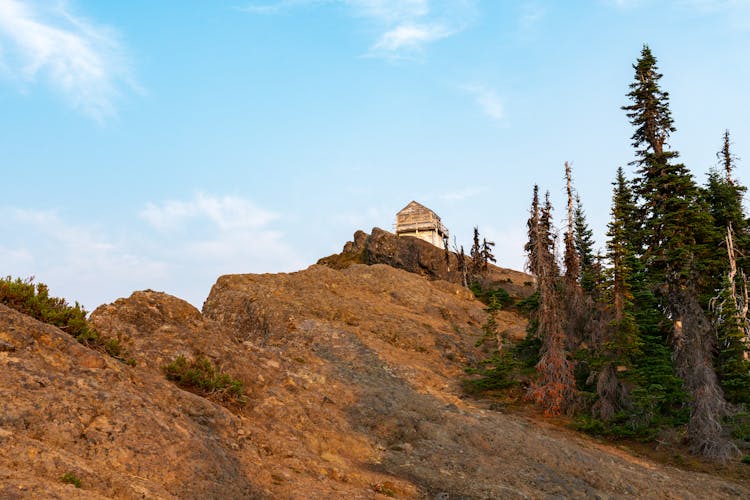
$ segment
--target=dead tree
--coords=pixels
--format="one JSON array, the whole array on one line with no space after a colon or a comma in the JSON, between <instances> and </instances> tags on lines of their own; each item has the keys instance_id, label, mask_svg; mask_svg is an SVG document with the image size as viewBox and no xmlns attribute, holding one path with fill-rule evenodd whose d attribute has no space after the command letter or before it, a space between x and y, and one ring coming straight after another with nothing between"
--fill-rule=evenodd
<instances>
[{"instance_id":1,"label":"dead tree","mask_svg":"<svg viewBox=\"0 0 750 500\"><path fill-rule=\"evenodd\" d=\"M544 208L539 209L536 202L530 220L530 243L534 248L530 253L531 266L536 272L539 301L537 334L542 341L541 356L536 368L539 378L529 389L528 396L543 408L546 415L557 415L571 409L575 403L576 390L572 364L568 358L566 347L566 338L559 283L559 272L555 256L555 239L552 226L551 214L552 208L547 192Z\"/></svg>"}]
</instances>

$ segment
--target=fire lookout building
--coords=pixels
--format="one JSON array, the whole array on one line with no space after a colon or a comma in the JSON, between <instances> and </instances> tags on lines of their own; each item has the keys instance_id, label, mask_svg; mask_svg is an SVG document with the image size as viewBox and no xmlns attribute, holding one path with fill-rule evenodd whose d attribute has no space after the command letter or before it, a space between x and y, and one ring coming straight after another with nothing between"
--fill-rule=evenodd
<instances>
[{"instance_id":1,"label":"fire lookout building","mask_svg":"<svg viewBox=\"0 0 750 500\"><path fill-rule=\"evenodd\" d=\"M415 201L411 201L407 206L397 213L396 218L395 231L397 236L410 236L418 238L428 242L437 247L442 248L447 243L449 236L449 232L442 223L440 218L435 212Z\"/></svg>"}]
</instances>

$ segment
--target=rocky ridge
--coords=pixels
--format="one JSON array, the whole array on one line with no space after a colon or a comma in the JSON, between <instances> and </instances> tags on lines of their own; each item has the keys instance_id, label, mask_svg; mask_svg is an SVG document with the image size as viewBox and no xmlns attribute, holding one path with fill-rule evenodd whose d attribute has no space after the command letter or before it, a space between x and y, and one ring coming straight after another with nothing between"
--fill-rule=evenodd
<instances>
[{"instance_id":1,"label":"rocky ridge","mask_svg":"<svg viewBox=\"0 0 750 500\"><path fill-rule=\"evenodd\" d=\"M320 265L292 274L223 276L216 282L201 312L178 298L154 291L139 292L93 311L91 321L102 334L119 336L137 364L132 367L79 345L63 332L0 305L0 498L377 498L464 498L633 497L710 498L750 496L750 487L707 475L690 473L636 458L586 438L487 408L462 396L460 381L467 363L487 355L474 347L487 313L468 291L447 281L433 280L386 265L353 264L340 270ZM228 408L182 389L165 379L161 366L180 355L191 357L200 354L244 382L248 397L246 406ZM500 330L518 328L524 321L507 310L499 313ZM81 478L81 490L59 480L67 472Z\"/></svg>"},{"instance_id":2,"label":"rocky ridge","mask_svg":"<svg viewBox=\"0 0 750 500\"><path fill-rule=\"evenodd\" d=\"M355 263L371 265L384 264L435 280L442 280L460 284L462 280L456 253L446 251L418 238L408 236L400 237L379 228L373 228L370 234L360 231L355 232L352 241L347 242L340 253L320 259L317 263L337 269L343 269ZM486 288L502 287L512 296L525 297L533 293L533 278L528 274L490 264L486 275L480 278L481 285Z\"/></svg>"}]
</instances>

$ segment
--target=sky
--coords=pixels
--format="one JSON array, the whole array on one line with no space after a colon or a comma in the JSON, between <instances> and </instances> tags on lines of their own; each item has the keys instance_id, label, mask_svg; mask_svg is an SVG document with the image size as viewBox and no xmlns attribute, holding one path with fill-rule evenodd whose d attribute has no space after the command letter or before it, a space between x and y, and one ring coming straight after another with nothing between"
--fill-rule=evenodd
<instances>
[{"instance_id":1,"label":"sky","mask_svg":"<svg viewBox=\"0 0 750 500\"><path fill-rule=\"evenodd\" d=\"M48 284L52 294L82 303L88 310L143 289L165 291L200 306L221 274L288 272L303 269L340 249L356 230L392 229L396 212L414 199L437 211L458 245L470 246L473 226L496 245L497 265L523 270L525 227L533 184L550 191L558 224L565 224L563 164L571 161L575 185L600 248L604 248L614 174L620 164L632 175L631 127L622 109L642 45L648 44L657 58L677 129L669 141L701 184L716 158L724 129L731 131L739 181L750 182L750 91L750 0L177 0L112 2L103 0L0 0L0 275L35 279Z\"/></svg>"}]
</instances>

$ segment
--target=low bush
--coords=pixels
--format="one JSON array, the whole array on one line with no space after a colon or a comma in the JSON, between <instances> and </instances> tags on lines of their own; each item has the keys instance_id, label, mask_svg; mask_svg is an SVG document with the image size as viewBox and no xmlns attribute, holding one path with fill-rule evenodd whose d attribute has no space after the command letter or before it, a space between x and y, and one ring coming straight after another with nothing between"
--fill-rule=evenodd
<instances>
[{"instance_id":1,"label":"low bush","mask_svg":"<svg viewBox=\"0 0 750 500\"><path fill-rule=\"evenodd\" d=\"M214 366L208 358L199 355L191 361L180 354L175 360L163 367L167 379L174 382L179 386L205 397L221 402L241 405L245 404L246 399L242 382L228 374L223 372Z\"/></svg>"},{"instance_id":2,"label":"low bush","mask_svg":"<svg viewBox=\"0 0 750 500\"><path fill-rule=\"evenodd\" d=\"M479 375L479 378L464 380L463 385L466 392L470 394L476 394L488 391L497 391L512 388L521 384L521 378L518 374L519 365L510 352L506 351L497 354L490 359L485 360L481 362L478 368L467 368L466 373L474 375Z\"/></svg>"},{"instance_id":3,"label":"low bush","mask_svg":"<svg viewBox=\"0 0 750 500\"><path fill-rule=\"evenodd\" d=\"M34 283L34 278L28 278L24 280L8 276L0 279L0 303L45 323L55 326L73 337L79 342L89 347L98 349L121 361L133 365L134 361L126 357L118 338L106 338L102 336L88 324L86 310L77 302L71 306L64 298L50 297L48 286L43 283Z\"/></svg>"},{"instance_id":4,"label":"low bush","mask_svg":"<svg viewBox=\"0 0 750 500\"><path fill-rule=\"evenodd\" d=\"M496 311L510 306L514 304L514 300L507 291L501 288L483 289L480 284L475 282L470 285L470 289L474 294L476 298L488 306L489 310Z\"/></svg>"},{"instance_id":5,"label":"low bush","mask_svg":"<svg viewBox=\"0 0 750 500\"><path fill-rule=\"evenodd\" d=\"M71 484L77 488L81 488L82 484L81 480L71 472L67 472L60 477L60 481L66 484Z\"/></svg>"}]
</instances>

